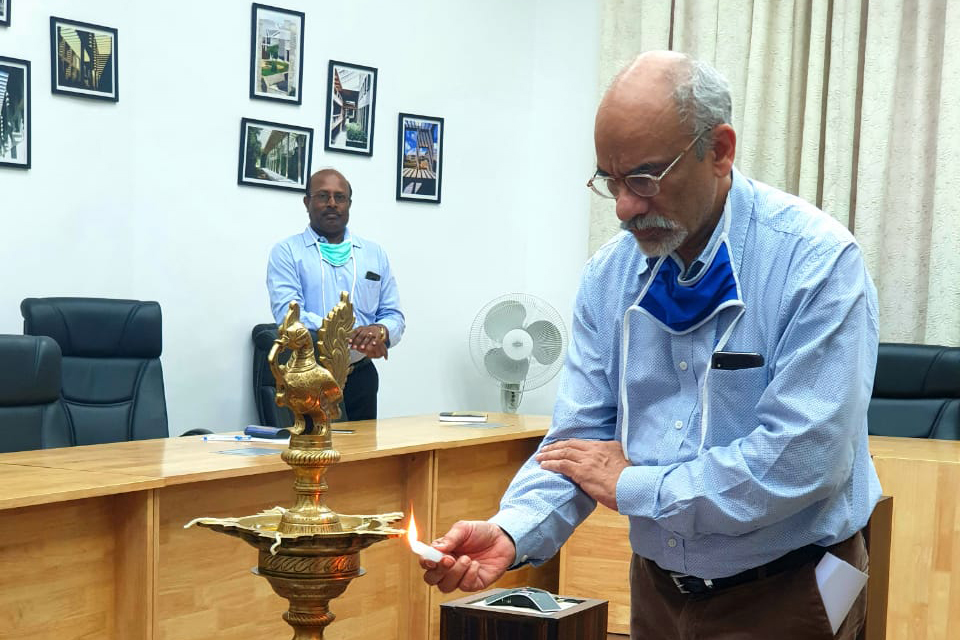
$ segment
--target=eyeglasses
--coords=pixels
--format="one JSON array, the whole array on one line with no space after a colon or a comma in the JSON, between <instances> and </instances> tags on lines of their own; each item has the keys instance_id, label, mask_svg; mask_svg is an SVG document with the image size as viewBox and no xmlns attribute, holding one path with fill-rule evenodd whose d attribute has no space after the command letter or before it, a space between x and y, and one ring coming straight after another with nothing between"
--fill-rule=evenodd
<instances>
[{"instance_id":1,"label":"eyeglasses","mask_svg":"<svg viewBox=\"0 0 960 640\"><path fill-rule=\"evenodd\" d=\"M326 191L319 191L309 195L310 198L324 203L328 201L331 196L332 196L336 204L343 204L349 199L347 195L342 193L330 193Z\"/></svg>"},{"instance_id":2,"label":"eyeglasses","mask_svg":"<svg viewBox=\"0 0 960 640\"><path fill-rule=\"evenodd\" d=\"M642 173L630 174L621 179L614 178L604 174L599 169L587 183L588 187L601 197L615 199L619 196L622 184L635 194L642 197L652 197L658 194L660 190L660 182L707 131L705 130L700 132L658 176Z\"/></svg>"}]
</instances>

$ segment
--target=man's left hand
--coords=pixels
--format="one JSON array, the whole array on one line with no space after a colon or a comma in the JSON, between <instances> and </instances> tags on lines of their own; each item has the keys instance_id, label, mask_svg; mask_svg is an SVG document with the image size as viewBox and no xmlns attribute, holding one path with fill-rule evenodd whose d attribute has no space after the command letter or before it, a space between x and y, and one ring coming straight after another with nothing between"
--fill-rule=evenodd
<instances>
[{"instance_id":1,"label":"man's left hand","mask_svg":"<svg viewBox=\"0 0 960 640\"><path fill-rule=\"evenodd\" d=\"M374 324L361 326L355 328L351 337L349 347L371 358L387 357L387 344L389 337L386 328L380 324Z\"/></svg>"},{"instance_id":2,"label":"man's left hand","mask_svg":"<svg viewBox=\"0 0 960 640\"><path fill-rule=\"evenodd\" d=\"M568 477L596 501L613 510L617 511L616 490L618 480L623 470L631 464L624 456L621 444L617 441L599 441L571 439L552 443L543 447L535 457L542 469L559 473Z\"/></svg>"}]
</instances>

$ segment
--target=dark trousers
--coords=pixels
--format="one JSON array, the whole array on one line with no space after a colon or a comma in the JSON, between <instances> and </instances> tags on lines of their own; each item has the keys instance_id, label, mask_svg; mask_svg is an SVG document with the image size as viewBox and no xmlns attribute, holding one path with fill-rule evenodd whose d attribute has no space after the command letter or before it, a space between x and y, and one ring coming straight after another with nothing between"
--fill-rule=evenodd
<instances>
[{"instance_id":1,"label":"dark trousers","mask_svg":"<svg viewBox=\"0 0 960 640\"><path fill-rule=\"evenodd\" d=\"M379 384L379 378L377 370L373 363L368 357L355 364L352 372L348 375L343 389L345 413L344 419L351 421L377 419L377 396Z\"/></svg>"},{"instance_id":2,"label":"dark trousers","mask_svg":"<svg viewBox=\"0 0 960 640\"><path fill-rule=\"evenodd\" d=\"M701 595L680 593L668 572L648 560L633 554L631 565L631 640L825 640L834 639L853 640L863 625L866 611L866 588L862 590L835 636L831 630L815 578L816 559L794 569ZM868 572L868 558L862 534L857 533L853 537L827 548L829 552L864 572Z\"/></svg>"}]
</instances>

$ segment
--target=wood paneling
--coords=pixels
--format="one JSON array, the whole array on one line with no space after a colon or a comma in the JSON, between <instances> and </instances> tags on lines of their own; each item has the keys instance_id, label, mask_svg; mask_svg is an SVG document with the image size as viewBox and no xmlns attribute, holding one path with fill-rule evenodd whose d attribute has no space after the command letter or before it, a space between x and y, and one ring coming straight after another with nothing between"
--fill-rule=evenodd
<instances>
[{"instance_id":1,"label":"wood paneling","mask_svg":"<svg viewBox=\"0 0 960 640\"><path fill-rule=\"evenodd\" d=\"M960 464L901 458L874 458L885 493L893 496L894 523L892 532L887 625L887 637L899 640L950 640L956 638L960 624L960 515L957 508L957 491L960 486Z\"/></svg>"},{"instance_id":2,"label":"wood paneling","mask_svg":"<svg viewBox=\"0 0 960 640\"><path fill-rule=\"evenodd\" d=\"M516 472L536 449L539 443L539 437L529 440L503 442L436 451L438 480L436 525L431 537L423 537L429 541L446 532L457 520L485 520L497 512L500 499ZM521 586L534 586L556 593L558 586L558 559L537 568L525 567L508 573L491 587L505 588ZM440 603L470 595L458 590L447 595L433 588L430 592L431 604L430 638L439 638Z\"/></svg>"},{"instance_id":3,"label":"wood paneling","mask_svg":"<svg viewBox=\"0 0 960 640\"><path fill-rule=\"evenodd\" d=\"M594 513L578 527L574 534L562 548L560 560L560 592L571 597L587 597L602 598L609 601L607 628L610 633L629 634L630 611L629 568L632 553L628 539L629 527L628 518L599 504Z\"/></svg>"},{"instance_id":4,"label":"wood paneling","mask_svg":"<svg viewBox=\"0 0 960 640\"><path fill-rule=\"evenodd\" d=\"M274 594L267 581L249 573L257 561L256 551L240 540L200 528L182 529L194 517L248 516L273 506L293 504L292 473L278 456L283 444L203 441L198 436L6 454L0 455L0 638L4 640L76 639L119 640L219 640L290 637L291 630L280 618L288 603ZM486 428L442 424L433 416L338 424L356 433L335 436L335 446L342 450L342 463L328 470L328 504L339 513L368 514L415 509L424 540L432 540L440 527L460 517L488 517L508 481L545 432L549 417L490 416L504 427ZM422 574L404 539L391 539L360 553L365 571L331 607L337 618L324 637L334 640L361 637L414 640L436 637L438 630L432 610L437 592L422 582ZM526 569L513 576L517 584L544 584L543 572ZM241 456L219 453L227 449L273 448L278 455Z\"/></svg>"},{"instance_id":5,"label":"wood paneling","mask_svg":"<svg viewBox=\"0 0 960 640\"><path fill-rule=\"evenodd\" d=\"M0 511L0 637L4 640L65 640L115 637L114 614L117 585L114 565L116 546L114 507L111 497L99 497L58 504Z\"/></svg>"},{"instance_id":6,"label":"wood paneling","mask_svg":"<svg viewBox=\"0 0 960 640\"><path fill-rule=\"evenodd\" d=\"M0 459L0 509L12 509L25 506L40 505L147 489L162 486L163 480L126 474L106 473L94 468L90 472L79 474L64 468L46 468L40 465L16 464L6 463L6 456L16 454L1 454Z\"/></svg>"}]
</instances>

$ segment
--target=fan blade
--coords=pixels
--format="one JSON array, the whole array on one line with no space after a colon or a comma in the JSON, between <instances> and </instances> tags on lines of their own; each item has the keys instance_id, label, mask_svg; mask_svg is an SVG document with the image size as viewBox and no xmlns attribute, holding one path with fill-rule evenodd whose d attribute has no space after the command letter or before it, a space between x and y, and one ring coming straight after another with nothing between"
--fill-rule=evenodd
<instances>
[{"instance_id":1,"label":"fan blade","mask_svg":"<svg viewBox=\"0 0 960 640\"><path fill-rule=\"evenodd\" d=\"M530 324L526 329L533 339L533 349L532 354L540 364L548 365L553 363L561 354L563 346L561 334L557 326L547 320L539 320Z\"/></svg>"},{"instance_id":2,"label":"fan blade","mask_svg":"<svg viewBox=\"0 0 960 640\"><path fill-rule=\"evenodd\" d=\"M506 300L493 306L487 313L483 324L484 330L490 338L496 342L501 342L504 336L509 330L522 327L527 313L523 305L515 300Z\"/></svg>"},{"instance_id":3,"label":"fan blade","mask_svg":"<svg viewBox=\"0 0 960 640\"><path fill-rule=\"evenodd\" d=\"M525 359L521 360L514 360L507 356L502 348L495 348L490 350L485 354L484 361L485 367L488 373L496 379L504 383L509 383L518 384L523 382L526 377L529 367L529 360Z\"/></svg>"}]
</instances>

